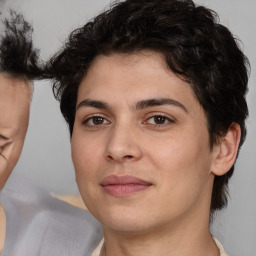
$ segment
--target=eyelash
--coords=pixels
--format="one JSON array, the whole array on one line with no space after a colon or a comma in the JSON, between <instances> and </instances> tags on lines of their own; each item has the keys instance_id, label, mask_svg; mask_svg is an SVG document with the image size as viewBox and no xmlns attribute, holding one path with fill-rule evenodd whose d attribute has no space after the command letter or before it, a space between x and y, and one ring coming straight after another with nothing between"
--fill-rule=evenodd
<instances>
[{"instance_id":1,"label":"eyelash","mask_svg":"<svg viewBox=\"0 0 256 256\"><path fill-rule=\"evenodd\" d=\"M165 127L171 124L172 123L174 123L174 120L162 114L156 114L152 116L151 116L144 122L142 123L145 123L149 121L151 119L155 121L153 122L156 122L156 118L162 118L164 121L164 123L156 124L158 123L149 123L149 125L153 125L155 127L160 128Z\"/></svg>"},{"instance_id":2,"label":"eyelash","mask_svg":"<svg viewBox=\"0 0 256 256\"><path fill-rule=\"evenodd\" d=\"M92 121L93 123L94 119L100 118L104 121L103 122L107 121L108 124L109 122L110 123L106 118L100 115L94 115L92 116L91 116L85 119L82 123L84 125L88 127L95 127L99 126L98 127L107 124L105 123L101 124L97 125L98 124L89 124L90 121Z\"/></svg>"},{"instance_id":3,"label":"eyelash","mask_svg":"<svg viewBox=\"0 0 256 256\"><path fill-rule=\"evenodd\" d=\"M174 123L174 120L170 118L165 115L161 114L155 114L151 116L144 121L143 124L146 124L151 125L157 128L161 128L169 125L172 123ZM99 128L103 126L112 123L103 116L99 115L93 115L95 116L91 116L85 119L82 123L84 125L91 128ZM155 122L156 122L156 118L162 118L164 122L165 123L156 124L158 123L149 123L149 119L150 121L151 119ZM91 122L98 121L95 119L101 119L99 120L103 123L97 124L93 123L95 124L89 123Z\"/></svg>"}]
</instances>

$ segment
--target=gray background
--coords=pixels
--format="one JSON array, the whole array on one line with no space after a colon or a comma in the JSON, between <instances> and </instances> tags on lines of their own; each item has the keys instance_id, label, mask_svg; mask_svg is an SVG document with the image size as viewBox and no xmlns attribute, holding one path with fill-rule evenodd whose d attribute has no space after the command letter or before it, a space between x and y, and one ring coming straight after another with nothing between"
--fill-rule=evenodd
<instances>
[{"instance_id":1,"label":"gray background","mask_svg":"<svg viewBox=\"0 0 256 256\"><path fill-rule=\"evenodd\" d=\"M255 30L256 22L256 0L197 0L195 1L213 9L219 14L221 22L227 26L243 43L242 48L251 61L251 73L249 87L248 102L251 115L247 121L248 133L247 139L243 147L236 165L235 173L230 183L230 193L231 197L227 209L218 214L212 227L213 232L223 244L230 256L256 256L256 250L256 145L256 89L255 85L256 79L256 73L255 69L256 63L256 34ZM73 168L70 155L70 147L68 129L59 111L59 107L52 94L49 81L35 82L34 96L32 103L30 123L28 133L21 158L15 169L15 173L23 173L50 191L61 194L77 194ZM41 49L41 58L46 59L54 53L72 30L85 22L104 9L109 4L108 0L18 0L1 0L0 5L1 10L4 14L9 7L13 8L24 13L26 19L34 25L34 44Z\"/></svg>"}]
</instances>

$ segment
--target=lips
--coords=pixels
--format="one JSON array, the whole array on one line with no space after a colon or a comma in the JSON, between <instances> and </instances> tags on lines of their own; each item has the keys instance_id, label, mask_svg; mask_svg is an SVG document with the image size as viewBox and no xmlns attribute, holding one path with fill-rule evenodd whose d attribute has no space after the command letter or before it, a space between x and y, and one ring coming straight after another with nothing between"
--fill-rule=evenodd
<instances>
[{"instance_id":1,"label":"lips","mask_svg":"<svg viewBox=\"0 0 256 256\"><path fill-rule=\"evenodd\" d=\"M127 196L137 192L145 190L151 186L153 184L146 181L136 177L128 175L122 176L111 175L103 179L101 185L106 193L107 193L113 196Z\"/></svg>"}]
</instances>

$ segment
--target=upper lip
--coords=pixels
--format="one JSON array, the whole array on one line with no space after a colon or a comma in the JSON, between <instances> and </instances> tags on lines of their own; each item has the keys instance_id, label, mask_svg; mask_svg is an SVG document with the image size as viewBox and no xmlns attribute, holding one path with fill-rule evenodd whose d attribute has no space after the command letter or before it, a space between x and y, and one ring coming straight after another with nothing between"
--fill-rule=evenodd
<instances>
[{"instance_id":1,"label":"upper lip","mask_svg":"<svg viewBox=\"0 0 256 256\"><path fill-rule=\"evenodd\" d=\"M104 178L101 183L102 186L113 185L119 185L134 184L147 185L151 185L153 184L149 182L137 177L129 175L118 176L116 175L111 175Z\"/></svg>"}]
</instances>

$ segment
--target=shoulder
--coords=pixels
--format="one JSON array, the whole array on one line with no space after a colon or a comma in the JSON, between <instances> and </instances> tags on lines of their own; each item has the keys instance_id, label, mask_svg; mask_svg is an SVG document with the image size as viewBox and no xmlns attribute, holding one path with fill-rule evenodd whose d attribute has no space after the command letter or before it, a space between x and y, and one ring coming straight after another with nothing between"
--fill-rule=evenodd
<instances>
[{"instance_id":1,"label":"shoulder","mask_svg":"<svg viewBox=\"0 0 256 256\"><path fill-rule=\"evenodd\" d=\"M215 238L213 238L220 252L220 256L228 256L225 251L223 247L219 241Z\"/></svg>"},{"instance_id":2,"label":"shoulder","mask_svg":"<svg viewBox=\"0 0 256 256\"><path fill-rule=\"evenodd\" d=\"M3 204L7 218L7 232L3 255L35 256L52 255L61 255L65 256L80 255L88 255L96 246L102 238L101 226L88 211L77 208L50 196L49 194L30 184L23 180L23 186L26 182L26 190L18 189L9 184L3 192L1 196L1 203L3 200ZM28 197L28 193L34 193Z\"/></svg>"}]
</instances>

